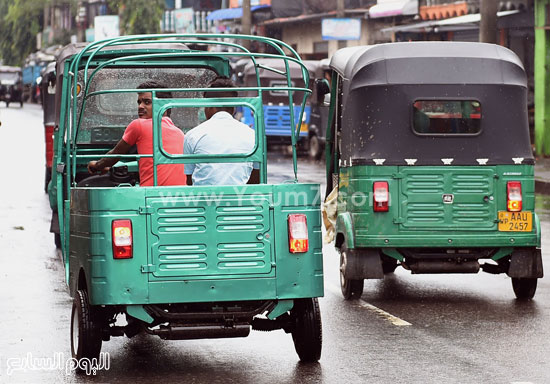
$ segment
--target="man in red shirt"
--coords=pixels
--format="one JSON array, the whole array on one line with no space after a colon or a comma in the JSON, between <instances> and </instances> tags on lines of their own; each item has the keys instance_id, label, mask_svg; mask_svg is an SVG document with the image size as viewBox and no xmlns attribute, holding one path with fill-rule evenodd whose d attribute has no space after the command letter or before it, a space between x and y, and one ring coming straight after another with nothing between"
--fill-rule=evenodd
<instances>
[{"instance_id":1,"label":"man in red shirt","mask_svg":"<svg viewBox=\"0 0 550 384\"><path fill-rule=\"evenodd\" d=\"M138 93L138 119L132 121L126 129L122 138L108 154L127 154L133 145L137 146L138 154L153 154L152 105L152 92ZM183 154L184 135L182 131L174 125L170 117L170 110L167 110L162 118L162 141L164 150L170 154ZM184 172L184 164L162 164L157 166L157 180L159 186L178 185L186 185L186 176ZM140 186L154 186L153 158L140 158L139 163ZM105 173L107 168L115 164L119 160L115 158L103 158L97 161L89 161L88 166L89 173ZM136 89L167 88L152 80L139 85ZM172 98L171 92L157 92L158 98Z\"/></svg>"}]
</instances>

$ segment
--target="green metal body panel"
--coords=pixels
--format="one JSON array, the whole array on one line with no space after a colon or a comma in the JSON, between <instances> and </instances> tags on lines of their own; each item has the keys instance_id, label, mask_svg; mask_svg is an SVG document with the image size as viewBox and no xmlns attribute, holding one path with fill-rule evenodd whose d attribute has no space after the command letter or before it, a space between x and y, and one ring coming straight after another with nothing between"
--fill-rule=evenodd
<instances>
[{"instance_id":1,"label":"green metal body panel","mask_svg":"<svg viewBox=\"0 0 550 384\"><path fill-rule=\"evenodd\" d=\"M278 300L322 296L323 290L321 227L318 184L284 184L277 185L221 186L217 187L89 188L73 188L71 197L70 230L70 281L76 281L82 270L85 274L92 303L105 305L254 300ZM112 255L111 224L114 219L131 219L134 240L132 259L115 260ZM296 254L289 253L287 216L291 213L305 213L311 233L308 252Z\"/></svg>"},{"instance_id":2,"label":"green metal body panel","mask_svg":"<svg viewBox=\"0 0 550 384\"><path fill-rule=\"evenodd\" d=\"M365 166L340 167L337 232L344 235L346 243L350 248L363 247L388 248L387 255L398 259L394 250L399 248L510 247L540 247L540 223L534 211L535 194L534 185L534 167L530 165L504 165L498 166ZM498 232L498 211L506 211L506 181L522 181L523 211L533 212L533 228L531 232ZM390 199L389 212L373 212L372 195L374 181L388 181ZM452 204L443 203L443 194L451 194L455 197ZM505 255L499 254L497 258Z\"/></svg>"}]
</instances>

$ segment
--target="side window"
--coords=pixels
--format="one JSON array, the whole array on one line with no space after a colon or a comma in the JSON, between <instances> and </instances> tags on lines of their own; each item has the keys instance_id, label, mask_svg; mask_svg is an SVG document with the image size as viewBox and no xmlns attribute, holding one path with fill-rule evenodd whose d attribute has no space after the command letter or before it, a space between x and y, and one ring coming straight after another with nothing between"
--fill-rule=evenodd
<instances>
[{"instance_id":1,"label":"side window","mask_svg":"<svg viewBox=\"0 0 550 384\"><path fill-rule=\"evenodd\" d=\"M415 133L421 135L475 135L480 133L481 129L482 110L480 102L476 100L416 100L413 104L413 111L412 126Z\"/></svg>"}]
</instances>

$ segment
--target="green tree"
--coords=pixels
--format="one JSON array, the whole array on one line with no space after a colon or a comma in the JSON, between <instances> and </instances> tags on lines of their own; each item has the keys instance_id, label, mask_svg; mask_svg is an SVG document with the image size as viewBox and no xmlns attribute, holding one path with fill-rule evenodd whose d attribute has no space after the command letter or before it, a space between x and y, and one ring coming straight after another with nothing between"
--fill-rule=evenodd
<instances>
[{"instance_id":1,"label":"green tree","mask_svg":"<svg viewBox=\"0 0 550 384\"><path fill-rule=\"evenodd\" d=\"M164 14L165 0L111 0L108 5L112 9L119 9L120 23L121 34L148 34L160 32L160 23Z\"/></svg>"},{"instance_id":2,"label":"green tree","mask_svg":"<svg viewBox=\"0 0 550 384\"><path fill-rule=\"evenodd\" d=\"M36 50L36 34L42 30L42 22L44 1L36 0L0 0L0 7L0 24L0 33L2 37L0 40L0 54L4 63L8 65L21 65L28 54Z\"/></svg>"}]
</instances>

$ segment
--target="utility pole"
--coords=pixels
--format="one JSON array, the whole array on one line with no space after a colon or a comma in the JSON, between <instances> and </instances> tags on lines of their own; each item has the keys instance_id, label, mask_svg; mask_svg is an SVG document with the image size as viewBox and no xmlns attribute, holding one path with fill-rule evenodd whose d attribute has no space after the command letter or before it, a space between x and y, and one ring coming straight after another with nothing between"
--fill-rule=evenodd
<instances>
[{"instance_id":1,"label":"utility pole","mask_svg":"<svg viewBox=\"0 0 550 384\"><path fill-rule=\"evenodd\" d=\"M497 20L498 0L481 0L480 7L480 12L481 16L480 25L479 41L487 43L497 43Z\"/></svg>"},{"instance_id":2,"label":"utility pole","mask_svg":"<svg viewBox=\"0 0 550 384\"><path fill-rule=\"evenodd\" d=\"M345 16L345 0L337 0L337 17L340 18L344 18Z\"/></svg>"},{"instance_id":3,"label":"utility pole","mask_svg":"<svg viewBox=\"0 0 550 384\"><path fill-rule=\"evenodd\" d=\"M251 11L250 0L242 0L242 13L243 11L241 22L241 33L245 35L251 35ZM243 40L243 46L248 49L250 48L250 40Z\"/></svg>"}]
</instances>

